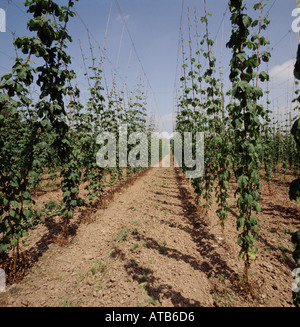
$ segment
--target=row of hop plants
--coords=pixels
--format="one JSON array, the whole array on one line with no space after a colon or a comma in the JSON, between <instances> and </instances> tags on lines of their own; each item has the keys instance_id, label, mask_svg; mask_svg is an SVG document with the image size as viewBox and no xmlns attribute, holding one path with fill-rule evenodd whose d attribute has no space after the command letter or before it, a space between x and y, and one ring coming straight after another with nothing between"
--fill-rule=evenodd
<instances>
[{"instance_id":1,"label":"row of hop plants","mask_svg":"<svg viewBox=\"0 0 300 327\"><path fill-rule=\"evenodd\" d=\"M275 174L279 174L280 178L285 178L285 176L289 171L296 175L299 174L299 161L297 157L297 150L296 143L292 134L291 135L292 126L292 122L295 122L296 116L292 118L292 112L285 114L285 119L278 120L280 119L271 118L266 122L264 122L262 133L263 141L265 144L265 149L262 160L264 165L265 177L270 184Z\"/></svg>"},{"instance_id":2,"label":"row of hop plants","mask_svg":"<svg viewBox=\"0 0 300 327\"><path fill-rule=\"evenodd\" d=\"M300 229L292 235L292 241L294 249L293 254L293 258L296 264L297 268L296 272L294 276L296 287L299 290L300 284ZM291 130L291 134L296 144L296 149L297 167L299 170L300 160L300 118L298 117L294 123ZM289 196L291 200L296 201L300 204L300 175L298 170L298 177L290 183ZM297 58L294 69L294 74L296 81L296 85L299 85L300 75L300 44L298 44ZM298 307L300 306L300 292L298 291L293 291L292 298L294 304ZM300 91L298 88L295 92L295 97L293 101L296 105L295 110L300 110L300 105L299 107L300 99Z\"/></svg>"},{"instance_id":3,"label":"row of hop plants","mask_svg":"<svg viewBox=\"0 0 300 327\"><path fill-rule=\"evenodd\" d=\"M106 131L117 134L120 125L126 123L130 132L150 132L153 127L147 123L147 99L139 84L126 100L123 92L118 92L114 86L105 98L102 83L101 57L100 64L96 66L97 58L93 58L92 64L87 75L90 97L84 106L80 100L80 91L75 85L76 72L71 69L71 57L67 51L72 38L68 30L68 23L75 15L74 9L75 1L65 0L65 7L52 0L26 0L27 13L33 17L26 23L31 36L17 37L14 42L15 49L25 55L16 57L10 73L1 76L0 114L0 263L12 281L23 271L24 261L20 240L27 236L31 225L27 223L35 213L34 195L46 173L50 173L53 178L59 176L62 199L60 204L62 216L62 237L68 239L70 222L76 209L82 202L79 196L79 187L83 183L88 194L86 201L90 204L100 201L106 188L116 185L146 168L138 167L129 167L125 173L123 168L98 167L96 160L96 155L101 145L97 144L98 133ZM35 86L39 91L38 99L33 99L30 91Z\"/></svg>"},{"instance_id":4,"label":"row of hop plants","mask_svg":"<svg viewBox=\"0 0 300 327\"><path fill-rule=\"evenodd\" d=\"M288 170L295 174L299 174L299 154L294 137L298 132L294 118L291 113L286 121L278 121L271 117L271 112L268 108L269 100L266 107L262 104L264 93L261 86L270 80L267 72L261 71L261 67L269 62L271 54L268 50L269 41L262 35L271 21L263 16L265 3L261 0L253 5L255 18L251 18L244 0L229 0L228 4L231 15L232 34L226 45L232 52L229 77L232 88L224 94L224 83L222 71L217 75L217 60L212 51L214 42L209 36L208 14L206 7L206 0L203 0L204 16L200 18L204 30L202 40L198 32L198 19L195 12L196 40L197 50L193 53L191 35L188 41L190 52L188 56L184 51L183 37L181 33L182 55L183 59L181 83L182 90L177 106L176 131L180 133L190 132L194 135L198 132L203 132L205 137L204 176L191 180L197 204L205 213L212 203L212 194L216 197L218 208L216 212L223 232L230 208L228 200L232 182L236 184L235 196L238 212L236 223L238 232L237 241L240 247L239 257L244 260L244 269L243 280L247 289L251 292L251 284L249 278L249 271L251 263L256 257L258 249L256 243L259 237L258 219L257 215L262 209L260 205L262 177L271 183L275 173L286 174ZM291 200L300 201L298 180L293 183L294 189L290 191ZM196 145L194 136L193 154L196 158ZM191 168L183 165L182 170L186 171ZM188 22L190 31L190 20L188 7ZM229 100L226 105L225 101L227 95ZM294 109L296 117L298 108ZM292 124L295 124L291 135ZM295 245L296 236L292 239ZM299 253L299 239L297 248Z\"/></svg>"}]
</instances>

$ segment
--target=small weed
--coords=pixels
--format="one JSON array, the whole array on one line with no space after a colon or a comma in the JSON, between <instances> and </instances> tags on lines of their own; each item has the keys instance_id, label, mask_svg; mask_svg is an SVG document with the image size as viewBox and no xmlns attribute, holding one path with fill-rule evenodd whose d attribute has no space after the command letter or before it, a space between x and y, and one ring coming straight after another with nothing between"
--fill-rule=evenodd
<instances>
[{"instance_id":1,"label":"small weed","mask_svg":"<svg viewBox=\"0 0 300 327\"><path fill-rule=\"evenodd\" d=\"M62 204L60 203L56 203L55 201L51 200L49 202L45 204L43 209L41 210L41 214L45 216L57 215L57 216L62 214L63 208Z\"/></svg>"},{"instance_id":2,"label":"small weed","mask_svg":"<svg viewBox=\"0 0 300 327\"><path fill-rule=\"evenodd\" d=\"M106 264L99 260L95 260L94 263L93 267L89 270L93 275L97 274L99 272L103 274L107 272L106 265Z\"/></svg>"},{"instance_id":3,"label":"small weed","mask_svg":"<svg viewBox=\"0 0 300 327\"><path fill-rule=\"evenodd\" d=\"M143 283L147 282L147 277L149 273L149 271L148 270L144 270L141 276L140 277L140 282Z\"/></svg>"},{"instance_id":4,"label":"small weed","mask_svg":"<svg viewBox=\"0 0 300 327\"><path fill-rule=\"evenodd\" d=\"M72 301L71 303L68 298L69 297L65 297L63 301L61 306L64 307L75 307L75 306Z\"/></svg>"},{"instance_id":5,"label":"small weed","mask_svg":"<svg viewBox=\"0 0 300 327\"><path fill-rule=\"evenodd\" d=\"M103 287L101 283L99 281L98 287L97 285L96 291L99 292L101 291Z\"/></svg>"},{"instance_id":6,"label":"small weed","mask_svg":"<svg viewBox=\"0 0 300 327\"><path fill-rule=\"evenodd\" d=\"M114 239L115 242L120 243L124 242L127 238L129 235L129 233L127 229L123 226L120 232L119 231L119 235Z\"/></svg>"},{"instance_id":7,"label":"small weed","mask_svg":"<svg viewBox=\"0 0 300 327\"><path fill-rule=\"evenodd\" d=\"M131 249L129 250L134 251L138 248L139 248L139 244L134 244L131 248Z\"/></svg>"},{"instance_id":8,"label":"small weed","mask_svg":"<svg viewBox=\"0 0 300 327\"><path fill-rule=\"evenodd\" d=\"M108 254L108 256L113 258L116 257L117 252L115 248L114 248L110 249L110 250Z\"/></svg>"},{"instance_id":9,"label":"small weed","mask_svg":"<svg viewBox=\"0 0 300 327\"><path fill-rule=\"evenodd\" d=\"M222 282L225 282L228 277L223 274L219 274L219 277Z\"/></svg>"},{"instance_id":10,"label":"small weed","mask_svg":"<svg viewBox=\"0 0 300 327\"><path fill-rule=\"evenodd\" d=\"M92 267L90 270L90 271L94 276L98 271L96 267Z\"/></svg>"},{"instance_id":11,"label":"small weed","mask_svg":"<svg viewBox=\"0 0 300 327\"><path fill-rule=\"evenodd\" d=\"M289 251L288 247L286 247L286 246L282 244L281 240L279 240L279 247L280 251L284 253Z\"/></svg>"},{"instance_id":12,"label":"small weed","mask_svg":"<svg viewBox=\"0 0 300 327\"><path fill-rule=\"evenodd\" d=\"M139 284L139 288L142 288L148 292L148 283L147 282L143 282Z\"/></svg>"},{"instance_id":13,"label":"small weed","mask_svg":"<svg viewBox=\"0 0 300 327\"><path fill-rule=\"evenodd\" d=\"M148 302L154 306L156 305L156 301L152 298L154 297L149 297Z\"/></svg>"},{"instance_id":14,"label":"small weed","mask_svg":"<svg viewBox=\"0 0 300 327\"><path fill-rule=\"evenodd\" d=\"M220 296L215 290L214 295L214 300L217 307L231 307L233 306L232 302L233 296L233 294L229 294L228 292L223 292L225 293Z\"/></svg>"}]
</instances>

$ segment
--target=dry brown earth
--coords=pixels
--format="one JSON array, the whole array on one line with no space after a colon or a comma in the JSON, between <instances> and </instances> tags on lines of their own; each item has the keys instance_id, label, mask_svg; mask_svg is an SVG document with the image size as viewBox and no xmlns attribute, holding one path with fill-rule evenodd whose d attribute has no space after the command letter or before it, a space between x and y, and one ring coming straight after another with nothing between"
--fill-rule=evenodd
<instances>
[{"instance_id":1,"label":"dry brown earth","mask_svg":"<svg viewBox=\"0 0 300 327\"><path fill-rule=\"evenodd\" d=\"M61 246L55 240L60 231L58 217L52 217L32 231L22 248L31 257L32 267L24 279L18 283L7 287L7 292L0 295L1 306L54 307L66 306L119 307L159 306L166 307L190 307L237 306L292 307L291 296L292 271L295 267L292 258L291 234L300 228L299 205L288 200L288 181L282 181L278 178L271 186L271 190L263 183L260 220L260 239L258 243L259 251L257 259L252 263L251 272L255 297L243 296L242 290L237 288L237 281L243 270L243 261L238 259L239 247L236 243L237 236L236 225L236 209L233 191L230 200L233 206L223 234L215 213L217 207L214 203L206 214L197 211L190 187L181 172L172 168L150 169L131 185L118 191L105 209L91 210L80 207L73 220L73 236L67 245ZM54 197L60 198L58 192Z\"/></svg>"}]
</instances>

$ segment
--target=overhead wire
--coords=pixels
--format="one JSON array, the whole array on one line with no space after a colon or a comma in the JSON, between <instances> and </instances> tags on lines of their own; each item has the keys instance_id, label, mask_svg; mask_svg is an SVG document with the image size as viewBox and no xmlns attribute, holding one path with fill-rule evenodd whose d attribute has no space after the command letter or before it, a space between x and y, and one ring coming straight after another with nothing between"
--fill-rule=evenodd
<instances>
[{"instance_id":1,"label":"overhead wire","mask_svg":"<svg viewBox=\"0 0 300 327\"><path fill-rule=\"evenodd\" d=\"M112 79L112 90L112 92L111 90L112 93L115 88L115 83L119 62L121 51L124 35L125 28L125 24L123 23L121 35L119 46L117 57L117 59L116 61L114 73Z\"/></svg>"},{"instance_id":2,"label":"overhead wire","mask_svg":"<svg viewBox=\"0 0 300 327\"><path fill-rule=\"evenodd\" d=\"M19 5L14 2L14 0L9 0L10 2L14 4L14 6L28 18L30 19L29 15L21 8L20 7Z\"/></svg>"},{"instance_id":3,"label":"overhead wire","mask_svg":"<svg viewBox=\"0 0 300 327\"><path fill-rule=\"evenodd\" d=\"M13 3L13 0L7 0L7 2L4 12L5 10L5 15L3 19L5 19L5 18L7 14L10 3ZM12 35L14 39L15 32L11 30L8 26L5 26L6 30L8 30ZM7 57L10 58L11 58L13 57L2 50L0 50L0 54L1 53ZM10 71L10 69L8 69L8 68L1 65L0 68L6 71ZM1 23L0 25L2 25L3 22L0 22Z\"/></svg>"},{"instance_id":4,"label":"overhead wire","mask_svg":"<svg viewBox=\"0 0 300 327\"><path fill-rule=\"evenodd\" d=\"M135 54L138 61L140 65L144 76L148 86L150 89L152 93L153 98L155 107L157 112L160 117L162 117L160 112L154 90L153 89L148 77L146 73L143 65L139 55L136 48L135 43L132 36L125 19L119 4L118 0L115 0L115 3L121 18L124 24L130 40ZM162 120L162 124L165 129L165 127L164 122Z\"/></svg>"},{"instance_id":5,"label":"overhead wire","mask_svg":"<svg viewBox=\"0 0 300 327\"><path fill-rule=\"evenodd\" d=\"M101 56L102 60L105 52L105 48L100 45L98 41L90 30L88 26L80 15L76 9L74 9L74 10L80 21L85 28L88 34L90 34L94 41L97 45L99 50L100 50ZM105 58L109 64L113 67L114 65L113 63L107 55L106 54ZM117 73L121 80L125 80L124 79L121 75L120 72L117 71Z\"/></svg>"}]
</instances>

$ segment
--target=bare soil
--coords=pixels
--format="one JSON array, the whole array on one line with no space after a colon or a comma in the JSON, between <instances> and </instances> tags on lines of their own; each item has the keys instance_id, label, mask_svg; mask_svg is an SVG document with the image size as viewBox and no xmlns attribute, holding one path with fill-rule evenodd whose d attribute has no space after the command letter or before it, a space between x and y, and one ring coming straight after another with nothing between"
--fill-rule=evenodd
<instances>
[{"instance_id":1,"label":"bare soil","mask_svg":"<svg viewBox=\"0 0 300 327\"><path fill-rule=\"evenodd\" d=\"M30 261L29 269L25 277L19 282L8 286L5 293L0 294L0 305L7 307L60 307L71 306L94 307L208 307L222 306L245 307L292 307L291 297L292 271L295 267L292 257L291 235L300 228L299 205L288 199L288 185L293 176L287 174L284 181L276 176L270 187L263 181L261 206L264 210L259 214L260 238L258 243L259 251L256 260L252 262L250 275L253 292L252 296L246 293L240 280L244 267L243 261L238 259L240 249L236 242L238 233L236 226L237 213L234 195L234 183L230 199L231 207L230 214L223 232L215 212L217 208L215 201L206 213L197 210L191 187L180 171L172 168L151 168L126 187L116 189L114 195L109 196L106 205L101 207L79 207L72 221L70 237L67 244L58 243L60 232L60 217L50 217L42 224L37 226L23 242L22 249ZM39 200L40 204L46 203L50 198L59 200L60 191L40 195Z\"/></svg>"}]
</instances>

